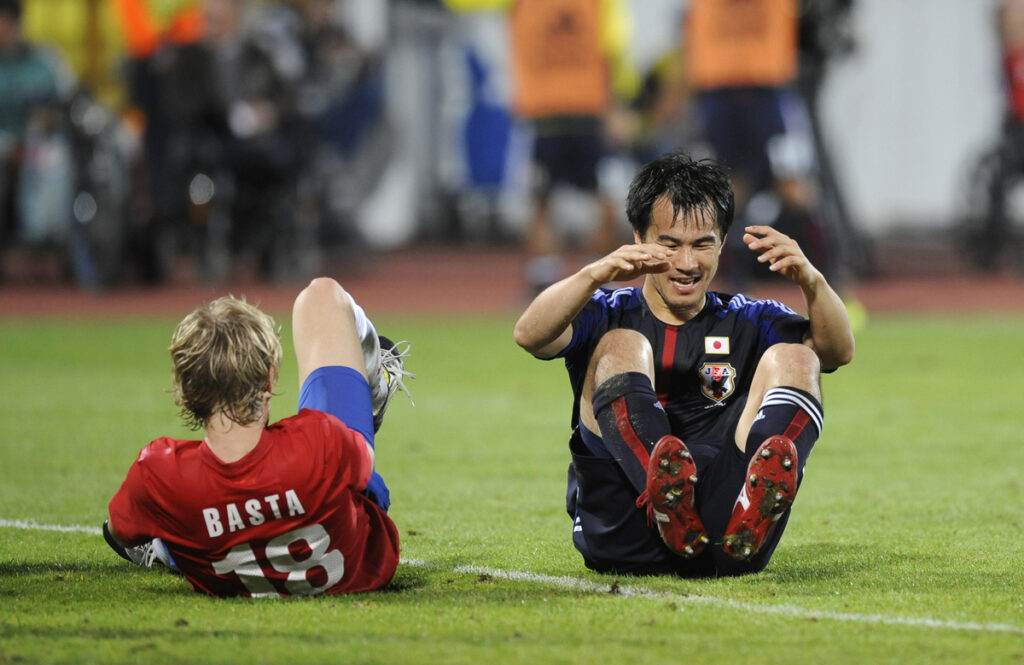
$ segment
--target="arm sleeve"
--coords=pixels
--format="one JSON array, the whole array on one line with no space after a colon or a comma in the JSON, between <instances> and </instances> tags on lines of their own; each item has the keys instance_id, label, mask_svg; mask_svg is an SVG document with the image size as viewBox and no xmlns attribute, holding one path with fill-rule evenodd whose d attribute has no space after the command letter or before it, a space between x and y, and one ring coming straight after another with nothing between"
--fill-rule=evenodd
<instances>
[{"instance_id":1,"label":"arm sleeve","mask_svg":"<svg viewBox=\"0 0 1024 665\"><path fill-rule=\"evenodd\" d=\"M120 539L127 545L135 545L151 539L157 527L151 517L150 499L145 480L145 473L137 460L130 469L126 478L121 487L109 503L110 526Z\"/></svg>"},{"instance_id":2,"label":"arm sleeve","mask_svg":"<svg viewBox=\"0 0 1024 665\"><path fill-rule=\"evenodd\" d=\"M766 351L770 346L780 343L802 343L810 324L808 320L781 303L769 300L748 302L747 314L741 314L741 318L747 318L757 325L760 354Z\"/></svg>"},{"instance_id":3,"label":"arm sleeve","mask_svg":"<svg viewBox=\"0 0 1024 665\"><path fill-rule=\"evenodd\" d=\"M776 319L771 327L771 331L776 343L802 343L806 334L809 329L809 321L798 315L792 315Z\"/></svg>"},{"instance_id":4,"label":"arm sleeve","mask_svg":"<svg viewBox=\"0 0 1024 665\"><path fill-rule=\"evenodd\" d=\"M581 346L585 341L590 339L599 323L607 317L608 303L606 299L604 290L597 290L583 308L572 320L573 335L568 345L552 358L566 358L572 356Z\"/></svg>"}]
</instances>

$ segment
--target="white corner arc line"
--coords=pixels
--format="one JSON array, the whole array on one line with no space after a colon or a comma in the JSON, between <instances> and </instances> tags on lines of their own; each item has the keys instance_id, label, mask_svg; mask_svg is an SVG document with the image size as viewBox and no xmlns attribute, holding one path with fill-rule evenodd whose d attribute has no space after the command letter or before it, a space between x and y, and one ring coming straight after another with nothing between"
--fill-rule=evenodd
<instances>
[{"instance_id":1,"label":"white corner arc line","mask_svg":"<svg viewBox=\"0 0 1024 665\"><path fill-rule=\"evenodd\" d=\"M1024 626L996 623L965 622L925 617L908 617L816 610L790 605L761 604L693 594L679 594L651 589L640 585L624 584L608 584L570 576L559 576L470 565L447 566L419 560L402 558L401 563L406 566L470 575L486 575L492 578L546 585L558 588L586 592L671 601L679 605L702 605L768 615L777 615L795 618L825 620L873 625L884 625L942 629L970 632L1003 633L1024 635ZM40 524L31 520L10 520L0 518L0 528L82 533L102 536L102 528L80 525L60 525Z\"/></svg>"}]
</instances>

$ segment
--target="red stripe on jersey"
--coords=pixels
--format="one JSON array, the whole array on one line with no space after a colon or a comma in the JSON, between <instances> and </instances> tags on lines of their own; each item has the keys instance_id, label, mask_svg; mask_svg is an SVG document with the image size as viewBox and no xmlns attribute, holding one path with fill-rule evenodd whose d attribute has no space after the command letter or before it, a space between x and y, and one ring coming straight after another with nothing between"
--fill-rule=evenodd
<instances>
[{"instance_id":1,"label":"red stripe on jersey","mask_svg":"<svg viewBox=\"0 0 1024 665\"><path fill-rule=\"evenodd\" d=\"M665 336L659 373L661 379L660 384L667 390L670 386L672 371L676 350L678 331L676 327L670 326L666 326L665 331ZM667 401L667 392L658 393L658 398L664 407Z\"/></svg>"},{"instance_id":2,"label":"red stripe on jersey","mask_svg":"<svg viewBox=\"0 0 1024 665\"><path fill-rule=\"evenodd\" d=\"M625 397L621 397L613 401L612 405L616 420L616 425L619 432L623 439L634 453L645 469L649 466L650 454L636 433L632 426L627 409Z\"/></svg>"},{"instance_id":3,"label":"red stripe on jersey","mask_svg":"<svg viewBox=\"0 0 1024 665\"><path fill-rule=\"evenodd\" d=\"M807 424L810 420L810 415L806 412L800 409L796 414L787 428L783 435L793 441L801 434Z\"/></svg>"}]
</instances>

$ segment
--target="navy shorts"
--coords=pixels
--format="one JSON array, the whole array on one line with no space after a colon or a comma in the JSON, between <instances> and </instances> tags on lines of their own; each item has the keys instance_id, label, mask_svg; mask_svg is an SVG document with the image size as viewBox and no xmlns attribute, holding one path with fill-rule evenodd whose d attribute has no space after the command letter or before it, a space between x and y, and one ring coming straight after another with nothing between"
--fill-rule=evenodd
<instances>
[{"instance_id":1,"label":"navy shorts","mask_svg":"<svg viewBox=\"0 0 1024 665\"><path fill-rule=\"evenodd\" d=\"M752 192L770 188L783 168L789 177L805 177L813 171L814 165L813 155L806 152L813 143L805 111L795 92L787 89L763 88L724 88L699 93L697 106L701 124L718 161L743 180ZM789 145L801 148L784 150L776 153L775 164L770 157L773 142L784 141Z\"/></svg>"},{"instance_id":2,"label":"navy shorts","mask_svg":"<svg viewBox=\"0 0 1024 665\"><path fill-rule=\"evenodd\" d=\"M350 428L360 433L371 446L375 445L370 389L366 378L357 370L344 366L326 366L315 369L307 378L300 391L298 409L308 408L328 413L335 416ZM377 472L373 471L366 490L366 495L386 511L390 504L389 491L383 479Z\"/></svg>"},{"instance_id":3,"label":"navy shorts","mask_svg":"<svg viewBox=\"0 0 1024 665\"><path fill-rule=\"evenodd\" d=\"M536 122L532 161L538 172L537 187L540 193L547 194L557 184L568 185L592 194L598 190L598 172L599 164L606 154L602 125L598 118L573 118L569 119L544 119Z\"/></svg>"},{"instance_id":4,"label":"navy shorts","mask_svg":"<svg viewBox=\"0 0 1024 665\"><path fill-rule=\"evenodd\" d=\"M696 504L712 545L694 559L679 558L665 546L654 526L648 522L645 512L635 507L637 493L616 460L610 457L596 456L577 429L570 441L572 460L568 473L567 510L574 521L573 542L582 555L588 568L606 573L657 575L671 574L686 577L710 577L742 574L760 571L767 565L782 535L789 517L789 511L783 514L759 552L750 561L738 561L727 555L719 545L746 477L747 466L757 447L743 453L730 439L720 447L698 444L691 447L700 480L696 489Z\"/></svg>"}]
</instances>

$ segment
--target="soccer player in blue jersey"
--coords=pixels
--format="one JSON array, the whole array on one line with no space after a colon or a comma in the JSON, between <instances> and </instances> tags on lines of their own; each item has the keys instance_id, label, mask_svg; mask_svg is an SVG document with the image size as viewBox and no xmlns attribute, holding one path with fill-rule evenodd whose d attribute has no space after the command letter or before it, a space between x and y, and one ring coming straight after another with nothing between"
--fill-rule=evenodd
<instances>
[{"instance_id":1,"label":"soccer player in blue jersey","mask_svg":"<svg viewBox=\"0 0 1024 665\"><path fill-rule=\"evenodd\" d=\"M702 577L763 571L780 539L808 457L822 429L820 374L851 362L855 340L843 302L792 239L768 226L746 226L742 239L764 265L794 282L804 294L807 318L777 302L709 291L733 216L733 193L727 176L717 164L676 153L664 156L640 168L629 189L626 212L636 239L544 290L528 307L515 326L515 342L540 359L564 358L574 394L567 508L574 520L573 541L588 567L596 571ZM610 289L604 285L643 276L642 287Z\"/></svg>"}]
</instances>

